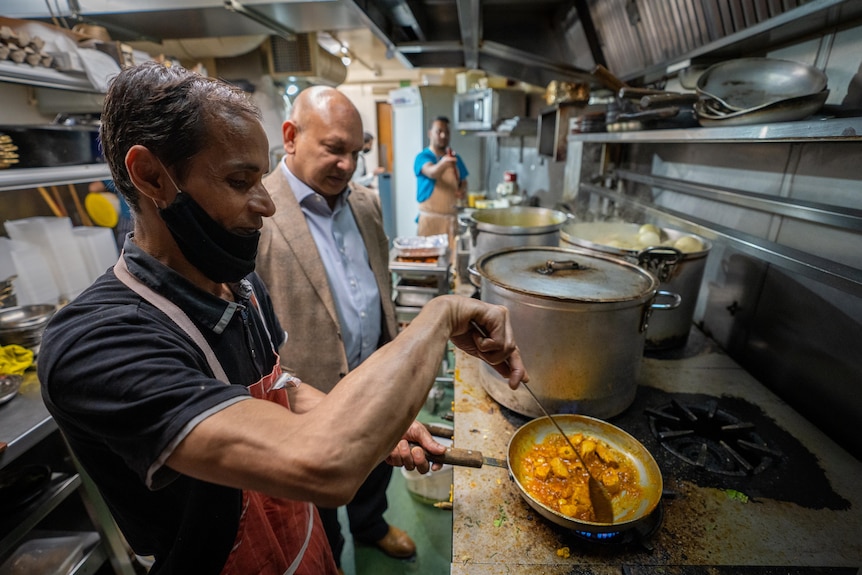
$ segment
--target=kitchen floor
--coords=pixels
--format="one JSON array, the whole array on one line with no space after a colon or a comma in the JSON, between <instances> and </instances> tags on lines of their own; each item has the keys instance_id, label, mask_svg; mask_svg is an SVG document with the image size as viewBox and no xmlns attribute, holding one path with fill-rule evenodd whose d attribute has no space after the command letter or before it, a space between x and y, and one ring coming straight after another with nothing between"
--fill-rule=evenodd
<instances>
[{"instance_id":1,"label":"kitchen floor","mask_svg":"<svg viewBox=\"0 0 862 575\"><path fill-rule=\"evenodd\" d=\"M349 532L346 528L347 520L344 508L339 510L339 516L346 543L342 557L342 569L346 575L394 575L420 573L424 575L449 575L452 553L452 511L437 508L427 502L423 502L408 491L406 481L399 468L394 468L388 491L389 508L385 515L388 522L406 531L416 543L417 553L412 560L400 560L388 557L374 547L354 546ZM440 416L451 410L454 393L452 384L441 386L443 397L437 401L434 409L423 408L418 419L426 423L449 423Z\"/></svg>"}]
</instances>

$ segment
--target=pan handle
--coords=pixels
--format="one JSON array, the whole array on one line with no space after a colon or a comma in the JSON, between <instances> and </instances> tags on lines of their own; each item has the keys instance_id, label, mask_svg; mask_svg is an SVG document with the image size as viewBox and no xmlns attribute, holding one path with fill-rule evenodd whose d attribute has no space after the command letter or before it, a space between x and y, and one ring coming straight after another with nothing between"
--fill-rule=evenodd
<instances>
[{"instance_id":1,"label":"pan handle","mask_svg":"<svg viewBox=\"0 0 862 575\"><path fill-rule=\"evenodd\" d=\"M454 434L454 430L450 427L442 425L430 423L423 423L423 425L433 436L446 438L451 439Z\"/></svg>"},{"instance_id":2,"label":"pan handle","mask_svg":"<svg viewBox=\"0 0 862 575\"><path fill-rule=\"evenodd\" d=\"M483 467L484 458L481 452L471 450L449 447L444 454L440 455L431 454L426 451L426 458L430 461L437 463L479 468Z\"/></svg>"},{"instance_id":3,"label":"pan handle","mask_svg":"<svg viewBox=\"0 0 862 575\"><path fill-rule=\"evenodd\" d=\"M482 276L479 272L474 261L474 263L468 265L467 269L468 273L468 278L471 284L476 288L481 289L482 286L481 281Z\"/></svg>"}]
</instances>

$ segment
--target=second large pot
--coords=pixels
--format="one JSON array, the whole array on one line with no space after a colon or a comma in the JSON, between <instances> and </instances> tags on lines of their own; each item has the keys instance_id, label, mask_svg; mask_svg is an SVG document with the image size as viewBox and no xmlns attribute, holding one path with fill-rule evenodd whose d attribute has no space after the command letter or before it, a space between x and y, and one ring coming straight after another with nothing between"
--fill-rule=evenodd
<instances>
[{"instance_id":1,"label":"second large pot","mask_svg":"<svg viewBox=\"0 0 862 575\"><path fill-rule=\"evenodd\" d=\"M568 222L561 230L561 246L585 249L622 258L652 272L659 280L659 288L679 294L682 298L681 305L671 312L658 314L650 322L646 337L645 347L649 350L658 350L682 347L687 343L711 243L704 238L668 228L660 228L661 238L670 244L687 235L697 239L702 249L683 252L662 245L640 249L615 240L622 238L636 238L640 225L635 223L619 222Z\"/></svg>"},{"instance_id":2,"label":"second large pot","mask_svg":"<svg viewBox=\"0 0 862 575\"><path fill-rule=\"evenodd\" d=\"M479 278L482 301L507 306L514 334L531 379L530 387L550 412L581 414L599 418L611 417L625 410L634 400L644 347L646 327L652 310L673 308L679 305L679 295L657 291L658 281L650 272L620 259L579 250L550 247L520 247L491 252L482 256L470 270ZM480 379L483 387L499 403L512 410L531 417L543 415L532 398L523 388L514 390L491 368L483 366ZM656 302L659 293L667 303Z\"/></svg>"},{"instance_id":3,"label":"second large pot","mask_svg":"<svg viewBox=\"0 0 862 575\"><path fill-rule=\"evenodd\" d=\"M477 210L472 213L468 222L471 240L469 263L474 263L485 253L505 248L527 246L558 246L560 239L560 230L567 217L565 213L547 208L514 207Z\"/></svg>"}]
</instances>

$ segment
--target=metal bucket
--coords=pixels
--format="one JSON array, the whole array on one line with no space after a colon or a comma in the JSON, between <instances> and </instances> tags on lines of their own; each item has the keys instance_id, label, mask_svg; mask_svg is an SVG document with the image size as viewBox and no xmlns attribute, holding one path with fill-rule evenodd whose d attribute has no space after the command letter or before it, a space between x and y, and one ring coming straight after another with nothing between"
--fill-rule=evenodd
<instances>
[{"instance_id":1,"label":"metal bucket","mask_svg":"<svg viewBox=\"0 0 862 575\"><path fill-rule=\"evenodd\" d=\"M561 230L561 247L573 246L623 258L653 273L659 280L659 289L679 294L682 300L678 308L652 316L646 334L645 350L671 349L684 346L688 339L708 254L711 248L710 242L698 236L667 228L660 228L663 244L672 244L682 236L693 236L701 242L703 249L695 252L681 252L667 245L656 246L640 249L617 242L614 238L637 237L640 225L635 223L613 222L568 222Z\"/></svg>"}]
</instances>

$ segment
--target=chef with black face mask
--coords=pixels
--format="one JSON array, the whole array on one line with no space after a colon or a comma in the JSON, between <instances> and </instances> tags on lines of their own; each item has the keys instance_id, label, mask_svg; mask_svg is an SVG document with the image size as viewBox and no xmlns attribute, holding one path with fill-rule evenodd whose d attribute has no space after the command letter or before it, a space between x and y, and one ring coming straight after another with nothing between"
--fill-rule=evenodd
<instances>
[{"instance_id":1,"label":"chef with black face mask","mask_svg":"<svg viewBox=\"0 0 862 575\"><path fill-rule=\"evenodd\" d=\"M122 70L113 81L106 96L99 137L116 186L132 210L135 230L127 236L119 261L80 295L54 315L44 334L39 357L39 376L46 405L80 463L91 476L135 554L155 558L150 574L333 574L337 572L315 505L334 507L348 503L371 470L382 461L426 471L431 467L418 443L432 454L445 451L414 419L425 400L441 362L446 340L490 363L515 386L527 377L504 308L457 296L435 297L396 339L370 357L326 395L281 371L278 348L290 344L274 312L265 286L253 271L261 220L274 214L274 204L260 180L269 169L269 146L257 110L240 90L182 69L152 62ZM472 322L491 335L485 338Z\"/></svg>"}]
</instances>

